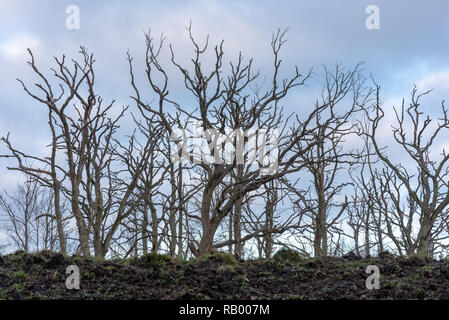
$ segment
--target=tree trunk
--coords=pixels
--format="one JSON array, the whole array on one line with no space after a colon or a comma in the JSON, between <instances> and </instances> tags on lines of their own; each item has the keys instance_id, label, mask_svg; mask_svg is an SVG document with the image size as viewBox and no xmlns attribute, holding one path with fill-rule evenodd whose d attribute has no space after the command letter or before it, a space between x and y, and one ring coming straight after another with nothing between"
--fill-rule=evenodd
<instances>
[{"instance_id":1,"label":"tree trunk","mask_svg":"<svg viewBox=\"0 0 449 320\"><path fill-rule=\"evenodd\" d=\"M151 223L152 229L152 251L153 253L157 253L158 249L158 227L157 214L156 209L152 203L149 203L152 219Z\"/></svg>"},{"instance_id":2,"label":"tree trunk","mask_svg":"<svg viewBox=\"0 0 449 320\"><path fill-rule=\"evenodd\" d=\"M368 257L370 256L370 247L369 230L369 211L368 211L365 223L365 256Z\"/></svg>"},{"instance_id":3,"label":"tree trunk","mask_svg":"<svg viewBox=\"0 0 449 320\"><path fill-rule=\"evenodd\" d=\"M54 193L54 206L56 221L57 230L60 247L61 254L65 255L67 254L67 250L66 239L63 226L63 220L60 203L60 194L59 185L55 185L53 189Z\"/></svg>"},{"instance_id":4,"label":"tree trunk","mask_svg":"<svg viewBox=\"0 0 449 320\"><path fill-rule=\"evenodd\" d=\"M272 230L273 226L274 206L276 202L276 192L273 187L273 183L270 181L270 190L267 190L267 199L266 218L265 225L266 233L264 236L264 240L265 244L264 249L265 258L270 258L273 251L273 237L270 231Z\"/></svg>"},{"instance_id":5,"label":"tree trunk","mask_svg":"<svg viewBox=\"0 0 449 320\"><path fill-rule=\"evenodd\" d=\"M241 258L243 249L243 244L241 241L241 230L242 208L242 198L239 198L236 202L234 206L234 241L235 239L234 254L239 258ZM236 181L237 183L241 181L242 180L243 172L243 166L238 164L237 168L237 172ZM236 189L237 187L240 191L240 185L237 185Z\"/></svg>"},{"instance_id":6,"label":"tree trunk","mask_svg":"<svg viewBox=\"0 0 449 320\"><path fill-rule=\"evenodd\" d=\"M432 223L428 217L426 215L423 220L418 234L417 243L417 255L424 257L427 257L429 252L429 245L431 238L431 233Z\"/></svg>"},{"instance_id":7,"label":"tree trunk","mask_svg":"<svg viewBox=\"0 0 449 320\"><path fill-rule=\"evenodd\" d=\"M141 229L142 227L141 235L142 233L142 245L143 255L148 254L148 240L147 236L148 218L148 205L146 197L145 198L145 202L143 210L143 219Z\"/></svg>"},{"instance_id":8,"label":"tree trunk","mask_svg":"<svg viewBox=\"0 0 449 320\"><path fill-rule=\"evenodd\" d=\"M178 206L179 204L178 213L178 242L177 240L178 247L178 251L177 255L179 259L183 257L183 238L182 240L183 232L183 214L184 208L183 181L182 176L183 172L182 168L182 164L180 162L178 172Z\"/></svg>"},{"instance_id":9,"label":"tree trunk","mask_svg":"<svg viewBox=\"0 0 449 320\"><path fill-rule=\"evenodd\" d=\"M242 203L242 199L239 199L235 205L234 210L234 239L236 242L234 248L234 253L239 259L242 255L243 244L241 242L241 223Z\"/></svg>"}]
</instances>

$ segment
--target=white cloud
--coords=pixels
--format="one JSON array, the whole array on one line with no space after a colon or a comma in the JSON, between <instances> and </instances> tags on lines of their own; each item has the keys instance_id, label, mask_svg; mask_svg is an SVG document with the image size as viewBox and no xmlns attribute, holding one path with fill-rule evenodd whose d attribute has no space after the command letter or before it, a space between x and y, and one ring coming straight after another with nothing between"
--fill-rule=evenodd
<instances>
[{"instance_id":1,"label":"white cloud","mask_svg":"<svg viewBox=\"0 0 449 320\"><path fill-rule=\"evenodd\" d=\"M416 83L419 90L426 90L433 89L436 93L449 95L449 69L444 71L430 74L426 76Z\"/></svg>"},{"instance_id":2,"label":"white cloud","mask_svg":"<svg viewBox=\"0 0 449 320\"><path fill-rule=\"evenodd\" d=\"M0 44L0 54L4 56L7 59L16 61L20 60L22 62L27 58L27 54L26 49L29 48L33 49L38 48L40 44L39 40L32 36L28 34L22 34L14 37Z\"/></svg>"},{"instance_id":3,"label":"white cloud","mask_svg":"<svg viewBox=\"0 0 449 320\"><path fill-rule=\"evenodd\" d=\"M199 0L183 5L172 11L161 10L160 16L151 22L150 26L154 32L156 38L160 32L164 32L168 42L173 43L177 57L191 57L193 48L188 37L185 27L192 21L192 31L195 38L202 46L208 33L211 37L209 45L213 46L225 38L224 48L228 54L234 55L244 48L244 57L251 57L256 55L265 45L269 49L270 32L261 37L261 32L254 23L247 17L251 11L248 5L239 4L231 4L214 1L207 1ZM142 30L148 29L149 25L148 20L142 16L141 25ZM254 7L252 11L258 11Z\"/></svg>"}]
</instances>

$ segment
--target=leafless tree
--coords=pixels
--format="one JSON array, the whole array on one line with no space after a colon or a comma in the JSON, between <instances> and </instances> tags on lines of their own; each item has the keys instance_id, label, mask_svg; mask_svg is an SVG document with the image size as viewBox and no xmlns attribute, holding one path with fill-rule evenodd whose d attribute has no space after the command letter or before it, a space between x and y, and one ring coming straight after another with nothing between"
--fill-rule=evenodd
<instances>
[{"instance_id":1,"label":"leafless tree","mask_svg":"<svg viewBox=\"0 0 449 320\"><path fill-rule=\"evenodd\" d=\"M207 136L209 149L201 150L200 158L193 161L201 170L203 185L199 219L202 228L200 240L196 246L191 243L190 248L195 255L201 255L215 248L226 247L243 239L214 243L214 236L221 223L236 207L245 195L257 189L265 183L299 170L305 166L300 156L317 146L319 141L311 139L316 130L313 120L320 118L320 114L327 110L332 113L331 108L335 101L329 101L317 106L302 121L297 115L290 127L283 115L282 108L278 105L291 89L303 85L310 73L303 76L296 67L293 77L289 79L279 80L280 61L279 52L285 41L285 32L278 31L273 37L271 44L274 56L274 69L269 88L264 91L262 85L256 83L260 73L252 73L252 60L245 64L241 54L236 63L230 63L230 72L226 79L223 74L223 42L215 47L215 65L209 73L204 70L201 59L208 47L208 39L202 48L193 38L190 27L187 28L194 48L193 71L176 62L173 48L170 45L171 63L181 72L188 93L193 95L198 104L196 110L190 111L180 104L169 98L168 83L168 74L159 61L165 39L162 37L157 45L151 34L147 34L146 60L146 72L150 87L157 97L154 104L145 103L136 84L131 59L129 57L131 82L135 92L134 99L145 117L157 116L161 124L165 126L172 137L176 135L172 127L193 119L198 122ZM220 157L212 142L218 137L210 132L217 132L222 135L226 135L225 128L248 130L255 126L266 129L279 128L280 133L279 138L278 166L275 174L262 175L260 169L245 171L237 183L231 177L234 170L238 169L238 163L206 163L201 161L205 156ZM194 145L183 145L181 156L190 160L192 155L199 156L193 151ZM335 99L339 99L341 92L348 89L337 88ZM352 75L351 80L343 79L345 85L353 84ZM326 137L334 134L332 130L328 130ZM169 114L166 108L171 108L175 113ZM157 74L161 82L156 83ZM342 79L336 79L338 86Z\"/></svg>"},{"instance_id":2,"label":"leafless tree","mask_svg":"<svg viewBox=\"0 0 449 320\"><path fill-rule=\"evenodd\" d=\"M52 210L51 201L45 194L45 189L36 181L29 178L22 184L18 184L16 190L11 193L4 191L0 194L0 214L3 218L4 223L4 229L17 248L26 252L45 249L49 250L55 248L56 238L54 220L49 219L48 215L46 214L48 209Z\"/></svg>"},{"instance_id":3,"label":"leafless tree","mask_svg":"<svg viewBox=\"0 0 449 320\"><path fill-rule=\"evenodd\" d=\"M412 166L394 162L391 158L379 144L376 135L380 124L385 115L381 105L380 86L376 84L376 98L372 110L366 109L366 116L370 124L368 130L363 130L363 135L369 138L375 152L385 166L378 179L382 184L383 197L389 196L389 200L382 198L384 205L384 213L387 223L389 237L396 243L396 247L403 247L408 255L414 253L423 256L427 256L431 250L429 249L431 243L447 236L444 233L447 222L447 207L449 203L448 182L448 164L449 156L443 148L439 158L434 156L435 148L435 141L445 133L449 127L449 120L444 102L441 103L441 115L437 122L433 121L429 115L424 115L421 104L421 98L430 92L418 93L415 86L412 91L409 106L406 107L404 98L399 109L394 108L396 124L392 129L393 138L397 145L407 155L406 159L414 164L415 171ZM402 191L406 192L404 197Z\"/></svg>"},{"instance_id":4,"label":"leafless tree","mask_svg":"<svg viewBox=\"0 0 449 320\"><path fill-rule=\"evenodd\" d=\"M357 255L362 255L363 250L365 256L370 256L374 247L378 253L384 251L384 239L386 236L384 231L385 225L384 211L383 209L384 205L385 193L379 180L379 171L382 167L377 166L378 160L367 137L362 137L363 147L358 156L358 165L349 168L349 174L352 181L353 190L352 199L348 208L348 225L352 228L353 232L352 238L355 246L354 250ZM366 122L360 120L359 125L363 123L366 127Z\"/></svg>"},{"instance_id":5,"label":"leafless tree","mask_svg":"<svg viewBox=\"0 0 449 320\"><path fill-rule=\"evenodd\" d=\"M10 157L15 157L20 165L16 168L11 168L29 173L44 184L53 188L55 196L55 216L58 223L58 232L61 244L61 251L65 252L62 225L60 192L70 199L71 209L77 225L80 249L83 255L90 256L90 236L91 234L95 256L104 256L107 252L110 243L122 220L139 206L145 193L135 194L134 190L142 170L146 167L151 151L150 145L155 143L156 136L146 140L137 156L133 152L135 139L131 136L127 145L123 145L115 136L119 121L125 112L125 107L113 120L108 116L114 101L105 106L102 98L94 92L95 79L93 55L81 47L81 61L72 60L73 66L71 70L67 65L65 55L61 59L55 58L57 69L51 69L61 91L57 95L54 86L36 66L33 54L29 49L31 60L29 64L42 83L35 84L41 94L31 92L25 84L19 80L25 91L35 100L46 106L49 113L49 124L53 139L51 146L52 154L50 158L42 158L26 155L13 147L7 137L3 139L11 153ZM34 168L23 165L24 159L38 161L43 167ZM127 175L120 167L129 166L132 161L134 170ZM58 154L63 159L60 164L55 160ZM67 177L68 183L62 184ZM129 200L135 196L134 202Z\"/></svg>"},{"instance_id":6,"label":"leafless tree","mask_svg":"<svg viewBox=\"0 0 449 320\"><path fill-rule=\"evenodd\" d=\"M309 226L313 235L313 250L316 257L329 254L328 245L328 235L331 229L336 227L345 212L349 203L349 199L345 196L344 200L335 200L351 182L338 176L343 169L347 169L357 161L358 154L345 145L345 139L350 135L355 135L354 126L356 122L352 119L369 98L371 92L364 87L364 81L359 72L359 64L353 70L345 71L338 64L333 72L324 68L324 80L321 93L321 99L316 101L316 109L323 109L324 105L327 111L316 114L315 121L315 129L311 140L314 144L313 148L301 153L300 159L305 165L303 172L303 176L311 175L312 179L311 187L307 188L301 177L293 184L288 181L284 181L295 196L292 200L297 211L306 216L301 220Z\"/></svg>"},{"instance_id":7,"label":"leafless tree","mask_svg":"<svg viewBox=\"0 0 449 320\"><path fill-rule=\"evenodd\" d=\"M305 256L341 255L350 250L365 257L388 249L404 256L414 254L431 256L449 250L445 243L449 236L449 155L439 144L448 132L449 120L443 101L439 119L434 120L422 112L421 99L429 92L419 93L414 87L408 107L403 100L399 109L393 108L396 122L391 131L396 155L381 145L378 133L385 115L378 85L366 87L360 64L348 70L337 64L332 71L325 67L318 99L311 106L299 106L298 111L286 115L282 104L293 90L311 81L313 71L301 72L295 66L290 77L282 78L280 51L286 41L286 32L279 30L272 35L271 46L273 61L271 74L267 77L255 71L252 59L246 60L240 52L236 60L226 62L223 40L211 49L208 36L204 44L198 43L188 25L187 32L194 51L189 63L181 63L172 45L164 46L166 38L155 40L150 32L146 33L145 68L140 75L129 52L127 56L132 93L133 106L116 107L114 99L107 103L96 91L93 55L81 46L79 59L56 58L50 77L40 71L30 50L28 63L38 80L33 89L20 80L23 90L47 112L50 138L48 155L31 155L13 145L9 134L1 139L9 152L0 156L15 159L16 165L7 168L26 174L28 182L18 187L17 193L4 192L0 194L0 206L12 243L26 252L44 249L98 256L127 257L150 253L166 253L173 257L201 256L216 250L227 250L240 259L256 252L260 257L270 258L278 246L289 245ZM121 123L128 115L132 117L134 127L124 136L119 135ZM184 88L173 94L172 86L179 75ZM148 83L148 96L137 82L142 75ZM394 158L402 151L401 162Z\"/></svg>"}]
</instances>

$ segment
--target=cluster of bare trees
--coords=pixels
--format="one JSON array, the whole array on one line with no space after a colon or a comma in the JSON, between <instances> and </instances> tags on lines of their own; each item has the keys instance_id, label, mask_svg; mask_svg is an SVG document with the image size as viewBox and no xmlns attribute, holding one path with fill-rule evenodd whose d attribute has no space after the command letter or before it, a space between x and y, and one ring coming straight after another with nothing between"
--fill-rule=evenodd
<instances>
[{"instance_id":1,"label":"cluster of bare trees","mask_svg":"<svg viewBox=\"0 0 449 320\"><path fill-rule=\"evenodd\" d=\"M39 69L31 51L29 65L38 79L33 89L19 79L24 90L47 113L51 139L48 155L33 155L23 152L11 142L9 134L1 139L9 152L1 157L14 159L16 165L7 167L25 174L26 181L14 194L3 191L0 200L3 227L15 247L27 251L47 249L69 254L124 257L154 252L167 253L174 257L199 256L214 250L227 251L240 257L254 255L269 258L278 246L291 246L306 255L341 255L351 250L360 255L369 255L388 250L403 255L417 254L422 255L446 254L448 231L448 154L437 146L449 128L447 112L442 103L442 116L435 120L423 114L420 99L424 96L413 89L409 106L404 101L400 109L394 109L397 125L389 129L395 145L383 146L377 136L384 117L379 85L368 86L359 64L349 70L338 65L332 70L324 68L321 78L321 89L313 106L295 106L296 111L287 115L282 105L293 90L299 90L315 75L310 71L303 73L295 66L290 77L282 78L280 51L285 41L285 32L279 31L273 35L271 43L273 63L270 76L254 71L253 60L245 60L240 53L235 62L226 62L222 42L211 49L208 37L204 44L198 42L187 27L193 48L193 56L188 64L178 62L173 46L165 46L165 38L155 39L147 33L144 69L138 68L129 52L127 57L133 106L117 109L114 100L107 102L95 92L94 57L82 47L79 60L56 59L49 76ZM262 133L277 145L266 155L266 145L251 145L252 136ZM120 136L118 129L123 118L130 114L135 124L127 136ZM186 136L195 134L187 125L195 122L204 134L206 143L201 145ZM173 93L169 82L172 72L173 67L182 79L184 89ZM231 161L225 155L220 137L232 140ZM274 169L262 159L267 156L276 160ZM399 148L404 153L396 157Z\"/></svg>"},{"instance_id":2,"label":"cluster of bare trees","mask_svg":"<svg viewBox=\"0 0 449 320\"><path fill-rule=\"evenodd\" d=\"M402 161L393 161L378 143L377 135L380 124L385 115L380 102L380 86L375 84L373 108L365 111L365 121L360 126L360 133L365 143L365 155L363 155L362 170L353 177L355 188L353 205L349 215L355 238L359 239L360 231L364 232L364 251L369 255L371 247L376 247L380 251L386 250L386 243L390 242L390 248L401 255L416 254L426 256L442 255L447 253L449 191L448 166L449 156L444 147L445 135L449 126L449 118L443 101L440 108L439 116L435 119L424 113L420 100L430 92L419 93L414 86L408 106L404 100L399 108L394 108L395 123L390 130L393 137L392 147L398 153L402 152ZM380 166L374 165L378 161Z\"/></svg>"}]
</instances>

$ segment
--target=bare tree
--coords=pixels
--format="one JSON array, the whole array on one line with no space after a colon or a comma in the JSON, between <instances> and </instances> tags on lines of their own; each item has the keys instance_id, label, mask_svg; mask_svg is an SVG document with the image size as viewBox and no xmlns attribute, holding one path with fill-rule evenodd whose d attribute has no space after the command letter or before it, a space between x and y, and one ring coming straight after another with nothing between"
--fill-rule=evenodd
<instances>
[{"instance_id":1,"label":"bare tree","mask_svg":"<svg viewBox=\"0 0 449 320\"><path fill-rule=\"evenodd\" d=\"M4 190L0 195L0 207L3 216L7 218L5 228L5 230L18 249L28 253L34 250L39 245L39 224L38 219L43 209L41 205L41 201L43 189L39 184L28 179L25 183L17 185L17 190L11 194Z\"/></svg>"},{"instance_id":2,"label":"bare tree","mask_svg":"<svg viewBox=\"0 0 449 320\"><path fill-rule=\"evenodd\" d=\"M28 180L13 194L5 191L0 194L0 207L12 244L27 252L44 249L98 256L127 257L150 253L166 253L173 257L200 256L216 250L226 250L240 258L258 253L259 257L271 258L277 246L289 245L307 256L341 255L351 249L358 255L369 256L375 252L390 250L405 256L414 254L431 256L449 249L445 242L449 237L449 154L438 146L449 129L448 111L442 102L440 118L434 120L422 111L421 100L429 92L419 93L414 87L409 104L394 110L396 123L391 130L397 153L403 152L400 162L381 145L378 135L385 114L380 101L380 87L366 88L359 64L349 70L337 65L334 70L324 68L320 95L314 103L286 116L282 105L293 89L303 87L312 75L311 70L303 74L295 67L290 77L282 77L280 52L285 42L286 31L278 30L271 39L272 69L268 78L255 71L253 59L245 60L240 52L235 61L225 62L223 40L210 49L209 36L203 45L194 38L189 25L187 30L193 49L193 57L185 64L179 61L172 44L166 49L164 36L155 41L150 32L146 33L145 68L143 74L149 86L149 97L137 84L138 75L131 56L127 54L134 112L125 107L116 108L114 99L107 103L96 91L93 55L81 46L80 59L57 58L50 77L40 71L30 50L28 63L38 80L33 89L20 80L23 90L48 113L48 126L51 139L48 156L29 154L12 145L9 133L1 139L9 153L0 156L15 159L16 165L7 168L26 174ZM134 119L134 126L124 138L119 136L120 124L128 114ZM177 75L183 82L182 90L173 94L171 87ZM361 152L347 141L364 144Z\"/></svg>"},{"instance_id":3,"label":"bare tree","mask_svg":"<svg viewBox=\"0 0 449 320\"><path fill-rule=\"evenodd\" d=\"M336 227L349 203L347 196L343 201L335 200L340 194L351 182L345 180L341 182L338 176L342 169L346 169L357 161L357 153L345 147L345 138L355 133L354 127L355 123L351 125L352 118L366 102L369 96L370 92L363 87L364 82L359 72L359 64L353 70L345 71L337 64L334 73L324 68L324 81L321 93L321 99L316 101L316 108L326 107L326 112L317 113L315 119L315 128L312 139L314 146L301 154L300 158L305 165L304 174L309 174L312 178L311 188L305 189L305 184L300 177L294 185L287 181L287 185L297 198L294 202L297 210L304 213L307 217L304 221L312 228L314 253L316 257L329 254L328 245L328 234L331 228Z\"/></svg>"},{"instance_id":4,"label":"bare tree","mask_svg":"<svg viewBox=\"0 0 449 320\"><path fill-rule=\"evenodd\" d=\"M380 98L380 86L376 84L376 100L372 110L366 110L366 115L370 125L369 130L364 130L363 134L368 137L377 155L386 167L382 174L383 187L389 196L391 201L389 205L385 203L385 216L388 222L387 226L397 226L402 234L402 239L408 242L398 243L397 247L402 245L406 250L407 254L415 253L422 256L428 256L430 242L439 239L445 229L444 226L447 222L447 207L449 203L448 182L447 183L449 154L443 149L438 161L431 153L435 142L449 127L449 120L444 102L441 103L441 116L435 124L429 115L424 116L420 100L430 92L418 93L416 87L412 90L410 104L406 108L404 98L400 110L394 108L396 123L392 130L394 141L407 154L407 159L415 165L416 170L411 170L410 164L406 167L403 163L394 163L379 145L376 134L380 123L385 114L381 107ZM397 235L391 227L388 234L396 242ZM408 194L402 200L401 193L403 189ZM414 226L417 221L416 234L414 234Z\"/></svg>"},{"instance_id":5,"label":"bare tree","mask_svg":"<svg viewBox=\"0 0 449 320\"><path fill-rule=\"evenodd\" d=\"M61 59L55 58L57 69L52 69L54 77L59 81L60 92L58 96L50 81L36 66L33 55L29 49L31 60L29 64L34 72L42 82L35 85L42 95L32 93L24 83L19 80L25 91L34 99L47 107L49 114L49 124L53 139L52 146L52 154L50 158L40 158L27 155L12 147L7 137L3 139L11 153L10 157L15 157L20 165L16 168L11 168L29 173L43 184L53 188L55 196L55 217L58 222L58 232L61 244L61 251L65 252L61 210L60 197L61 192L70 199L72 213L76 221L81 253L86 256L90 256L90 235L92 234L93 249L96 256L105 256L110 243L122 220L139 206L145 194L136 194L134 190L142 172L147 165L149 157L152 152L151 145L156 143L157 135L147 138L135 157L135 140L133 136L128 140L128 145L124 145L114 137L119 123L127 108L123 108L119 115L112 119L107 115L113 106L114 101L105 106L101 97L94 92L95 78L93 56L81 47L81 62L74 60L72 70L67 66L65 56ZM23 165L23 159L37 160L44 168L34 168ZM134 171L124 172L119 166L129 167L132 162ZM62 163L55 162L59 151ZM67 177L69 184L62 184ZM132 203L130 198L135 198Z\"/></svg>"},{"instance_id":6,"label":"bare tree","mask_svg":"<svg viewBox=\"0 0 449 320\"><path fill-rule=\"evenodd\" d=\"M233 171L239 167L237 161L230 163L205 163L196 157L193 162L202 170L203 186L199 219L201 223L201 238L197 246L189 245L196 256L210 251L213 247L220 248L243 240L233 240L214 244L214 236L223 219L228 216L245 195L257 189L265 183L301 169L304 165L300 156L315 147L320 142L309 139L315 131L313 119L332 106L332 101L316 107L302 121L297 116L295 122L288 128L279 104L292 88L302 86L311 73L302 76L297 67L293 77L289 79L279 80L280 61L279 52L285 41L285 32L278 31L273 37L271 44L274 56L274 69L270 87L262 92L262 86L255 83L260 74L252 72L252 60L245 64L241 55L236 63L230 63L231 71L227 78L223 77L222 65L223 55L222 43L215 47L215 63L211 72L206 73L201 64L201 58L207 50L208 42L202 47L195 41L189 26L188 30L194 47L193 72L175 62L174 49L170 46L171 62L180 72L184 79L187 92L193 95L198 104L197 109L189 111L180 104L169 98L167 73L160 63L159 58L163 48L164 38L157 45L151 35L147 33L146 71L150 86L157 97L154 107L144 101L135 83L131 57L129 58L130 66L131 82L135 92L134 99L145 117L157 115L160 122L176 141L176 133L173 129L173 125L192 120L199 122L207 137L207 149L200 151L201 159L208 155L215 160L221 156L213 142L219 138L214 133L226 136L225 128L240 129L244 132L255 126L269 130L275 128L280 130L277 173L262 175L260 168L246 172L237 184L230 178ZM180 149L184 158L191 160L193 153L194 145L187 145ZM171 116L167 111L168 106L177 112ZM156 81L156 74L162 79L159 85ZM325 135L332 135L332 129Z\"/></svg>"},{"instance_id":7,"label":"bare tree","mask_svg":"<svg viewBox=\"0 0 449 320\"><path fill-rule=\"evenodd\" d=\"M250 235L257 234L255 241L259 257L270 258L274 252L276 243L279 236L296 227L297 216L285 214L289 211L279 207L287 195L286 189L279 180L271 180L262 187L249 201L245 201L242 228L246 235ZM262 209L255 205L258 200L263 200Z\"/></svg>"},{"instance_id":8,"label":"bare tree","mask_svg":"<svg viewBox=\"0 0 449 320\"><path fill-rule=\"evenodd\" d=\"M0 155L0 157L9 157L17 159L18 167L8 167L9 170L14 170L22 172L36 180L42 185L51 189L53 204L53 210L54 214L49 216L47 212L47 218L55 219L58 235L58 239L61 253L65 255L67 252L67 242L64 227L64 220L62 211L63 201L61 198L61 188L65 175L60 173L60 168L56 161L56 157L60 136L56 136L55 125L55 119L50 111L48 115L49 119L48 123L51 131L52 141L50 145L51 149L51 153L50 157L40 157L26 154L13 147L9 139L9 134L1 139L6 145L11 154L7 155ZM33 161L38 163L43 167L38 167L27 165L27 161ZM31 65L33 66L34 62Z\"/></svg>"}]
</instances>

